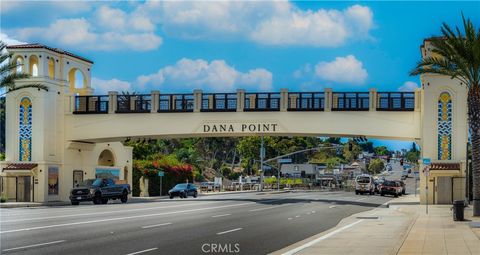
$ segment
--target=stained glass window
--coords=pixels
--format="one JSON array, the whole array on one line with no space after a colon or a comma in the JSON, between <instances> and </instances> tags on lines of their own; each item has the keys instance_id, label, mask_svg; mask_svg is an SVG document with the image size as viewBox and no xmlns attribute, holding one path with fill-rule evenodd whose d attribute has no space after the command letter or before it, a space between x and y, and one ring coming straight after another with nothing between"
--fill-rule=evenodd
<instances>
[{"instance_id":1,"label":"stained glass window","mask_svg":"<svg viewBox=\"0 0 480 255\"><path fill-rule=\"evenodd\" d=\"M440 94L438 102L438 160L452 160L451 153L452 128L452 101L451 96L448 92L444 92Z\"/></svg>"},{"instance_id":2,"label":"stained glass window","mask_svg":"<svg viewBox=\"0 0 480 255\"><path fill-rule=\"evenodd\" d=\"M30 99L26 97L23 97L20 103L19 118L19 161L31 161L32 134L32 104Z\"/></svg>"}]
</instances>

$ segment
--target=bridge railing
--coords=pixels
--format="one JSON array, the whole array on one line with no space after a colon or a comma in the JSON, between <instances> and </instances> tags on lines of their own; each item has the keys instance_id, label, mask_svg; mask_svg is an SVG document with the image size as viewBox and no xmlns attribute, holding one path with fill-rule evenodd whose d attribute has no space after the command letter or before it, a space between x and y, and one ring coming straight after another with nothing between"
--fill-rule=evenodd
<instances>
[{"instance_id":1,"label":"bridge railing","mask_svg":"<svg viewBox=\"0 0 480 255\"><path fill-rule=\"evenodd\" d=\"M288 104L287 111L324 111L324 104L325 100L323 92L288 92Z\"/></svg>"},{"instance_id":2,"label":"bridge railing","mask_svg":"<svg viewBox=\"0 0 480 255\"><path fill-rule=\"evenodd\" d=\"M415 105L415 92L377 92L377 111L414 111Z\"/></svg>"},{"instance_id":3,"label":"bridge railing","mask_svg":"<svg viewBox=\"0 0 480 255\"><path fill-rule=\"evenodd\" d=\"M244 106L244 111L280 111L280 107L281 93L245 93Z\"/></svg>"},{"instance_id":4,"label":"bridge railing","mask_svg":"<svg viewBox=\"0 0 480 255\"><path fill-rule=\"evenodd\" d=\"M202 96L201 112L233 112L237 110L237 93L203 93Z\"/></svg>"},{"instance_id":5,"label":"bridge railing","mask_svg":"<svg viewBox=\"0 0 480 255\"><path fill-rule=\"evenodd\" d=\"M159 97L159 101L158 112L193 112L195 104L194 99L194 94L160 94Z\"/></svg>"},{"instance_id":6,"label":"bridge railing","mask_svg":"<svg viewBox=\"0 0 480 255\"><path fill-rule=\"evenodd\" d=\"M332 102L331 111L369 111L369 103L370 97L368 92L332 92Z\"/></svg>"},{"instance_id":7,"label":"bridge railing","mask_svg":"<svg viewBox=\"0 0 480 255\"><path fill-rule=\"evenodd\" d=\"M143 94L144 95L141 94L137 95L118 95L117 98L117 108L116 113L147 113L151 111L151 95Z\"/></svg>"},{"instance_id":8,"label":"bridge railing","mask_svg":"<svg viewBox=\"0 0 480 255\"><path fill-rule=\"evenodd\" d=\"M74 108L74 114L104 114L108 113L109 97L108 95L99 95L97 96L77 96L75 97Z\"/></svg>"}]
</instances>

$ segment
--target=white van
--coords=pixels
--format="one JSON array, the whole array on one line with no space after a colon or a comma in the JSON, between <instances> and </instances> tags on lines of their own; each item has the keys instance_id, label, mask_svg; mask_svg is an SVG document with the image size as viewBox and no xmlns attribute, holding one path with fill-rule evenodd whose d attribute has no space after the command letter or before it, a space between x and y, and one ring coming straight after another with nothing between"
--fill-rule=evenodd
<instances>
[{"instance_id":1,"label":"white van","mask_svg":"<svg viewBox=\"0 0 480 255\"><path fill-rule=\"evenodd\" d=\"M370 175L366 174L361 174L363 175L358 175L355 180L355 193L356 195L361 194L368 193L371 195L375 194L374 193L374 189L375 187L373 178Z\"/></svg>"}]
</instances>

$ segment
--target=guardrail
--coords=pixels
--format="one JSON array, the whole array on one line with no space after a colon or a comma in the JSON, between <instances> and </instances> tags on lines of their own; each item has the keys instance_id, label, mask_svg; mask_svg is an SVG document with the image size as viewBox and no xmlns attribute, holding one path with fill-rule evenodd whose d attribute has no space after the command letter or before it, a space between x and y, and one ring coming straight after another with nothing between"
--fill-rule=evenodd
<instances>
[{"instance_id":1,"label":"guardrail","mask_svg":"<svg viewBox=\"0 0 480 255\"><path fill-rule=\"evenodd\" d=\"M202 99L201 112L233 112L237 110L237 93L207 93L202 95Z\"/></svg>"},{"instance_id":2,"label":"guardrail","mask_svg":"<svg viewBox=\"0 0 480 255\"><path fill-rule=\"evenodd\" d=\"M324 104L325 100L323 92L289 92L288 95L288 108L287 106L288 111L324 111Z\"/></svg>"},{"instance_id":3,"label":"guardrail","mask_svg":"<svg viewBox=\"0 0 480 255\"><path fill-rule=\"evenodd\" d=\"M281 92L249 93L240 90L235 93L204 93L196 91L194 93L162 94L155 92L151 94L139 94L119 95L115 93L104 95L75 96L73 114L104 114L115 111L115 113L186 112L230 112L243 111L247 112L258 111L367 111L415 111L415 97L420 94L413 92L361 92L333 92L329 91L321 92L289 92L285 90Z\"/></svg>"},{"instance_id":4,"label":"guardrail","mask_svg":"<svg viewBox=\"0 0 480 255\"><path fill-rule=\"evenodd\" d=\"M332 106L331 111L369 111L369 92L332 92Z\"/></svg>"},{"instance_id":5,"label":"guardrail","mask_svg":"<svg viewBox=\"0 0 480 255\"><path fill-rule=\"evenodd\" d=\"M75 97L74 108L74 114L104 114L108 113L109 97L108 95L99 95L97 96L77 96Z\"/></svg>"},{"instance_id":6,"label":"guardrail","mask_svg":"<svg viewBox=\"0 0 480 255\"><path fill-rule=\"evenodd\" d=\"M117 98L117 108L116 113L147 113L151 111L151 95L144 95L140 94L138 95L118 95Z\"/></svg>"},{"instance_id":7,"label":"guardrail","mask_svg":"<svg viewBox=\"0 0 480 255\"><path fill-rule=\"evenodd\" d=\"M377 92L377 111L413 111L415 107L415 94L412 92Z\"/></svg>"},{"instance_id":8,"label":"guardrail","mask_svg":"<svg viewBox=\"0 0 480 255\"><path fill-rule=\"evenodd\" d=\"M194 108L194 94L161 94L159 97L159 103L158 112L193 112Z\"/></svg>"},{"instance_id":9,"label":"guardrail","mask_svg":"<svg viewBox=\"0 0 480 255\"><path fill-rule=\"evenodd\" d=\"M280 105L281 93L245 93L244 106L244 111L280 111Z\"/></svg>"}]
</instances>

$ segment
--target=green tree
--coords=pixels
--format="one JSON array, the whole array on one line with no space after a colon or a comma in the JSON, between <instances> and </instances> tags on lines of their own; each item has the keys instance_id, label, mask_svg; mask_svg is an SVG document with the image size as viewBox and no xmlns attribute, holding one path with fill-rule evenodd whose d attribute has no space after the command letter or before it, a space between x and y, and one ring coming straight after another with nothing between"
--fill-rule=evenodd
<instances>
[{"instance_id":1,"label":"green tree","mask_svg":"<svg viewBox=\"0 0 480 255\"><path fill-rule=\"evenodd\" d=\"M407 161L408 161L414 164L417 164L420 157L420 155L419 151L409 151L408 153L407 151L406 157Z\"/></svg>"},{"instance_id":2,"label":"green tree","mask_svg":"<svg viewBox=\"0 0 480 255\"><path fill-rule=\"evenodd\" d=\"M352 162L357 159L359 154L362 153L362 149L361 148L356 142L350 141L349 142L344 144L343 152L343 156L348 162ZM352 145L352 149L350 152L349 147L349 143L353 144Z\"/></svg>"},{"instance_id":3,"label":"green tree","mask_svg":"<svg viewBox=\"0 0 480 255\"><path fill-rule=\"evenodd\" d=\"M374 150L376 155L379 156L386 156L390 154L390 153L387 147L385 146L378 146L380 147L375 147Z\"/></svg>"},{"instance_id":4,"label":"green tree","mask_svg":"<svg viewBox=\"0 0 480 255\"><path fill-rule=\"evenodd\" d=\"M463 27L463 33L458 26L454 29L444 22L441 27L442 37L431 38L432 50L435 54L422 59L410 73L413 76L423 74L436 74L449 76L452 79L456 79L460 81L462 86L466 86L467 90L468 119L472 144L472 165L473 187L473 216L480 216L480 29L476 29L470 19L465 19L462 13Z\"/></svg>"},{"instance_id":5,"label":"green tree","mask_svg":"<svg viewBox=\"0 0 480 255\"><path fill-rule=\"evenodd\" d=\"M0 91L6 90L2 95L21 89L30 88L35 88L42 89L48 92L48 87L44 85L35 83L18 85L16 83L17 81L24 80L30 78L30 74L17 72L16 71L18 67L22 66L22 64L18 64L12 60L13 54L5 51L7 45L2 41L0 41L0 75L1 79L0 84Z\"/></svg>"},{"instance_id":6,"label":"green tree","mask_svg":"<svg viewBox=\"0 0 480 255\"><path fill-rule=\"evenodd\" d=\"M378 158L374 158L376 159L372 159L369 164L368 171L372 174L377 174L381 172L385 167L383 160L382 160Z\"/></svg>"}]
</instances>

